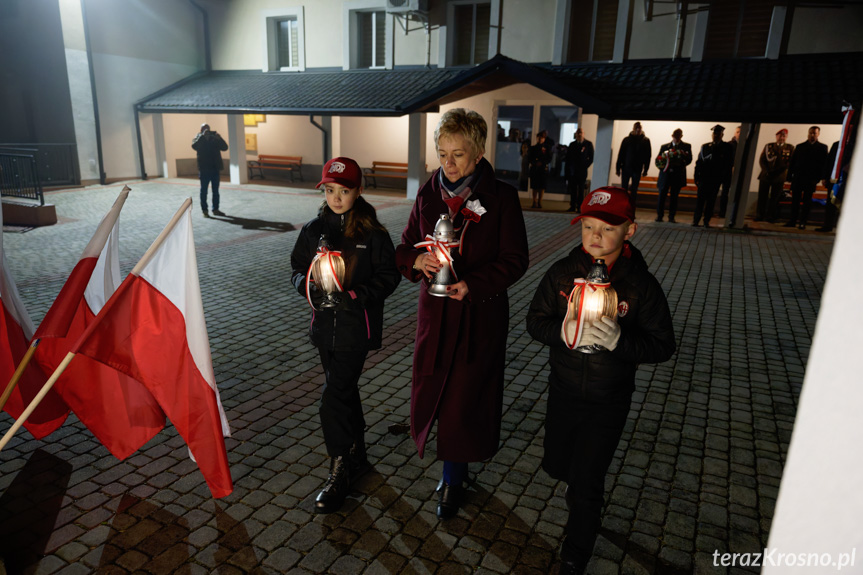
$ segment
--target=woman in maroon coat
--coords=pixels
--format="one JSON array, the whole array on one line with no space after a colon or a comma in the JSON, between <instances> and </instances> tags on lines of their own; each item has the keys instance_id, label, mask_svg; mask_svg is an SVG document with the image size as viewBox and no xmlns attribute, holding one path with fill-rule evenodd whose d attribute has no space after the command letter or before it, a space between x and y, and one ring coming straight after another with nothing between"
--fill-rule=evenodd
<instances>
[{"instance_id":1,"label":"woman in maroon coat","mask_svg":"<svg viewBox=\"0 0 863 575\"><path fill-rule=\"evenodd\" d=\"M444 461L437 514L443 519L457 514L469 463L490 459L499 448L505 356L509 310L507 289L524 274L528 266L528 246L522 212L516 189L497 180L491 164L483 158L487 129L484 119L478 113L458 108L444 113L434 134L441 166L421 188L396 253L396 262L402 274L413 282L421 281L411 396L411 433L422 458L430 430L437 419L437 458ZM437 258L424 248L414 247L432 234L441 214L450 215L461 245L453 250L453 266L458 282L448 287L448 297L438 297L428 294L429 282L441 266Z\"/></svg>"}]
</instances>

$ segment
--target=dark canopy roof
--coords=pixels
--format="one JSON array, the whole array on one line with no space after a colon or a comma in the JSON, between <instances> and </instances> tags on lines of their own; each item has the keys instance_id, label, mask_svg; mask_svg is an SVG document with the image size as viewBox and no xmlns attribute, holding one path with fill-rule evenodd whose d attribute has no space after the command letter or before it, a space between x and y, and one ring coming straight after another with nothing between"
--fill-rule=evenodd
<instances>
[{"instance_id":1,"label":"dark canopy roof","mask_svg":"<svg viewBox=\"0 0 863 575\"><path fill-rule=\"evenodd\" d=\"M436 111L440 105L517 83L527 83L583 108L585 112L612 119L708 121L716 119L757 122L834 123L841 121L840 110L843 100L859 105L863 97L863 53L852 53L787 56L776 60L760 59L717 60L700 62L678 61L630 61L622 64L588 63L559 66L528 64L500 55L476 67L466 68L283 72L217 71L195 75L137 103L141 112L307 114L349 116L399 116L413 112Z\"/></svg>"}]
</instances>

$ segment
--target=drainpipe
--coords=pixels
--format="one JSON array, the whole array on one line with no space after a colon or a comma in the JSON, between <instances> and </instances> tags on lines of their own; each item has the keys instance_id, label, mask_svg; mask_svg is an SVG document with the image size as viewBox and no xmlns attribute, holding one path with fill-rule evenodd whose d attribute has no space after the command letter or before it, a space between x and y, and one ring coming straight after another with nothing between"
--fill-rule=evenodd
<instances>
[{"instance_id":1,"label":"drainpipe","mask_svg":"<svg viewBox=\"0 0 863 575\"><path fill-rule=\"evenodd\" d=\"M134 112L135 126L137 141L139 160L140 172L143 180L147 180L147 175L145 170L144 153L143 155L142 142L140 120L139 110L136 108Z\"/></svg>"},{"instance_id":2,"label":"drainpipe","mask_svg":"<svg viewBox=\"0 0 863 575\"><path fill-rule=\"evenodd\" d=\"M83 22L83 28L89 73L94 112L94 118L96 142L98 161L100 185L106 185L106 175L104 171L104 165L101 136L99 109L97 99L97 92L92 53L89 35L89 29L86 8L86 0L80 0L81 11Z\"/></svg>"},{"instance_id":3,"label":"drainpipe","mask_svg":"<svg viewBox=\"0 0 863 575\"><path fill-rule=\"evenodd\" d=\"M686 2L678 1L676 5L677 28L677 32L672 60L676 60L681 57L683 41L684 39L686 24Z\"/></svg>"},{"instance_id":4,"label":"drainpipe","mask_svg":"<svg viewBox=\"0 0 863 575\"><path fill-rule=\"evenodd\" d=\"M188 0L190 4L201 12L204 38L205 58L205 69L207 72L212 71L210 41L210 33L208 19L208 14L205 9L204 9L192 0Z\"/></svg>"},{"instance_id":5,"label":"drainpipe","mask_svg":"<svg viewBox=\"0 0 863 575\"><path fill-rule=\"evenodd\" d=\"M310 123L319 129L322 133L322 164L326 164L327 161L329 161L329 134L325 128L322 125L315 122L313 115L310 115Z\"/></svg>"}]
</instances>

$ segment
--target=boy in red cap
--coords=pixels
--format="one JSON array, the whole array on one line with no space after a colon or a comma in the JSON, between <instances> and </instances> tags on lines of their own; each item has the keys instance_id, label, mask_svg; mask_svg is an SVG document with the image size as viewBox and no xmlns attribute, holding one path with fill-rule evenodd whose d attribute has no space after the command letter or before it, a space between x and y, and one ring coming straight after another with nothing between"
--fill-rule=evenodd
<instances>
[{"instance_id":1,"label":"boy in red cap","mask_svg":"<svg viewBox=\"0 0 863 575\"><path fill-rule=\"evenodd\" d=\"M367 351L382 348L383 301L396 289L401 277L396 267L394 246L386 229L377 219L375 209L362 198L362 170L351 158L337 157L325 163L318 188L324 187L325 198L316 217L303 226L291 255L292 281L297 290L314 308L309 334L311 341L318 349L325 377L319 412L327 452L331 458L329 476L315 502L315 513L331 513L341 508L355 479L370 467L366 457L364 438L365 425L358 387ZM325 235L329 252L338 252L344 262L344 276L335 307L321 307L323 293L308 276L315 256L322 252L319 243Z\"/></svg>"},{"instance_id":2,"label":"boy in red cap","mask_svg":"<svg viewBox=\"0 0 863 575\"><path fill-rule=\"evenodd\" d=\"M567 483L565 498L570 511L561 552L560 574L582 574L591 557L601 519L605 476L612 460L626 422L635 385L635 375L638 364L663 362L671 357L676 348L672 322L666 298L660 284L649 271L642 255L629 241L637 230L634 207L626 190L616 187L603 187L592 191L582 203L581 213L573 222L582 221L582 244L550 267L537 289L527 314L527 328L533 338L549 346L550 360L549 390L545 428L543 468L551 477ZM578 346L596 344L606 349L592 354L573 349L563 340L562 327L568 308L568 297L577 278L585 278L597 259L603 259L609 270L611 284L618 296L618 321L608 317L584 328Z\"/></svg>"}]
</instances>

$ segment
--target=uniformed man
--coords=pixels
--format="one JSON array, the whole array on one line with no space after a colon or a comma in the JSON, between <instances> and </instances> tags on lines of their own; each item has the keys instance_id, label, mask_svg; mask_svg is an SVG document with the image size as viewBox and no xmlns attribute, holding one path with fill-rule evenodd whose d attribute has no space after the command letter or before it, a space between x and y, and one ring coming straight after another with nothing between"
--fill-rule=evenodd
<instances>
[{"instance_id":1,"label":"uniformed man","mask_svg":"<svg viewBox=\"0 0 863 575\"><path fill-rule=\"evenodd\" d=\"M765 145L760 156L759 161L761 172L758 177L760 182L759 187L755 222L764 220L774 224L779 215L779 203L784 193L783 186L786 180L787 172L794 149L794 146L785 142L789 130L783 128L776 133L776 141Z\"/></svg>"},{"instance_id":2,"label":"uniformed man","mask_svg":"<svg viewBox=\"0 0 863 575\"><path fill-rule=\"evenodd\" d=\"M683 131L678 128L672 132L672 141L661 146L659 154L655 161L656 167L660 170L657 182L658 195L657 212L657 217L655 221L659 222L663 221L664 209L666 198L670 195L668 222L675 223L675 217L680 190L686 185L686 168L692 161L692 152L690 144L682 141Z\"/></svg>"},{"instance_id":3,"label":"uniformed man","mask_svg":"<svg viewBox=\"0 0 863 575\"><path fill-rule=\"evenodd\" d=\"M696 162L694 179L698 189L695 209L692 226L698 226L703 215L703 227L709 227L709 222L712 217L717 196L720 187L732 165L734 160L732 147L730 143L723 141L724 127L717 124L712 129L712 141L702 145Z\"/></svg>"}]
</instances>

